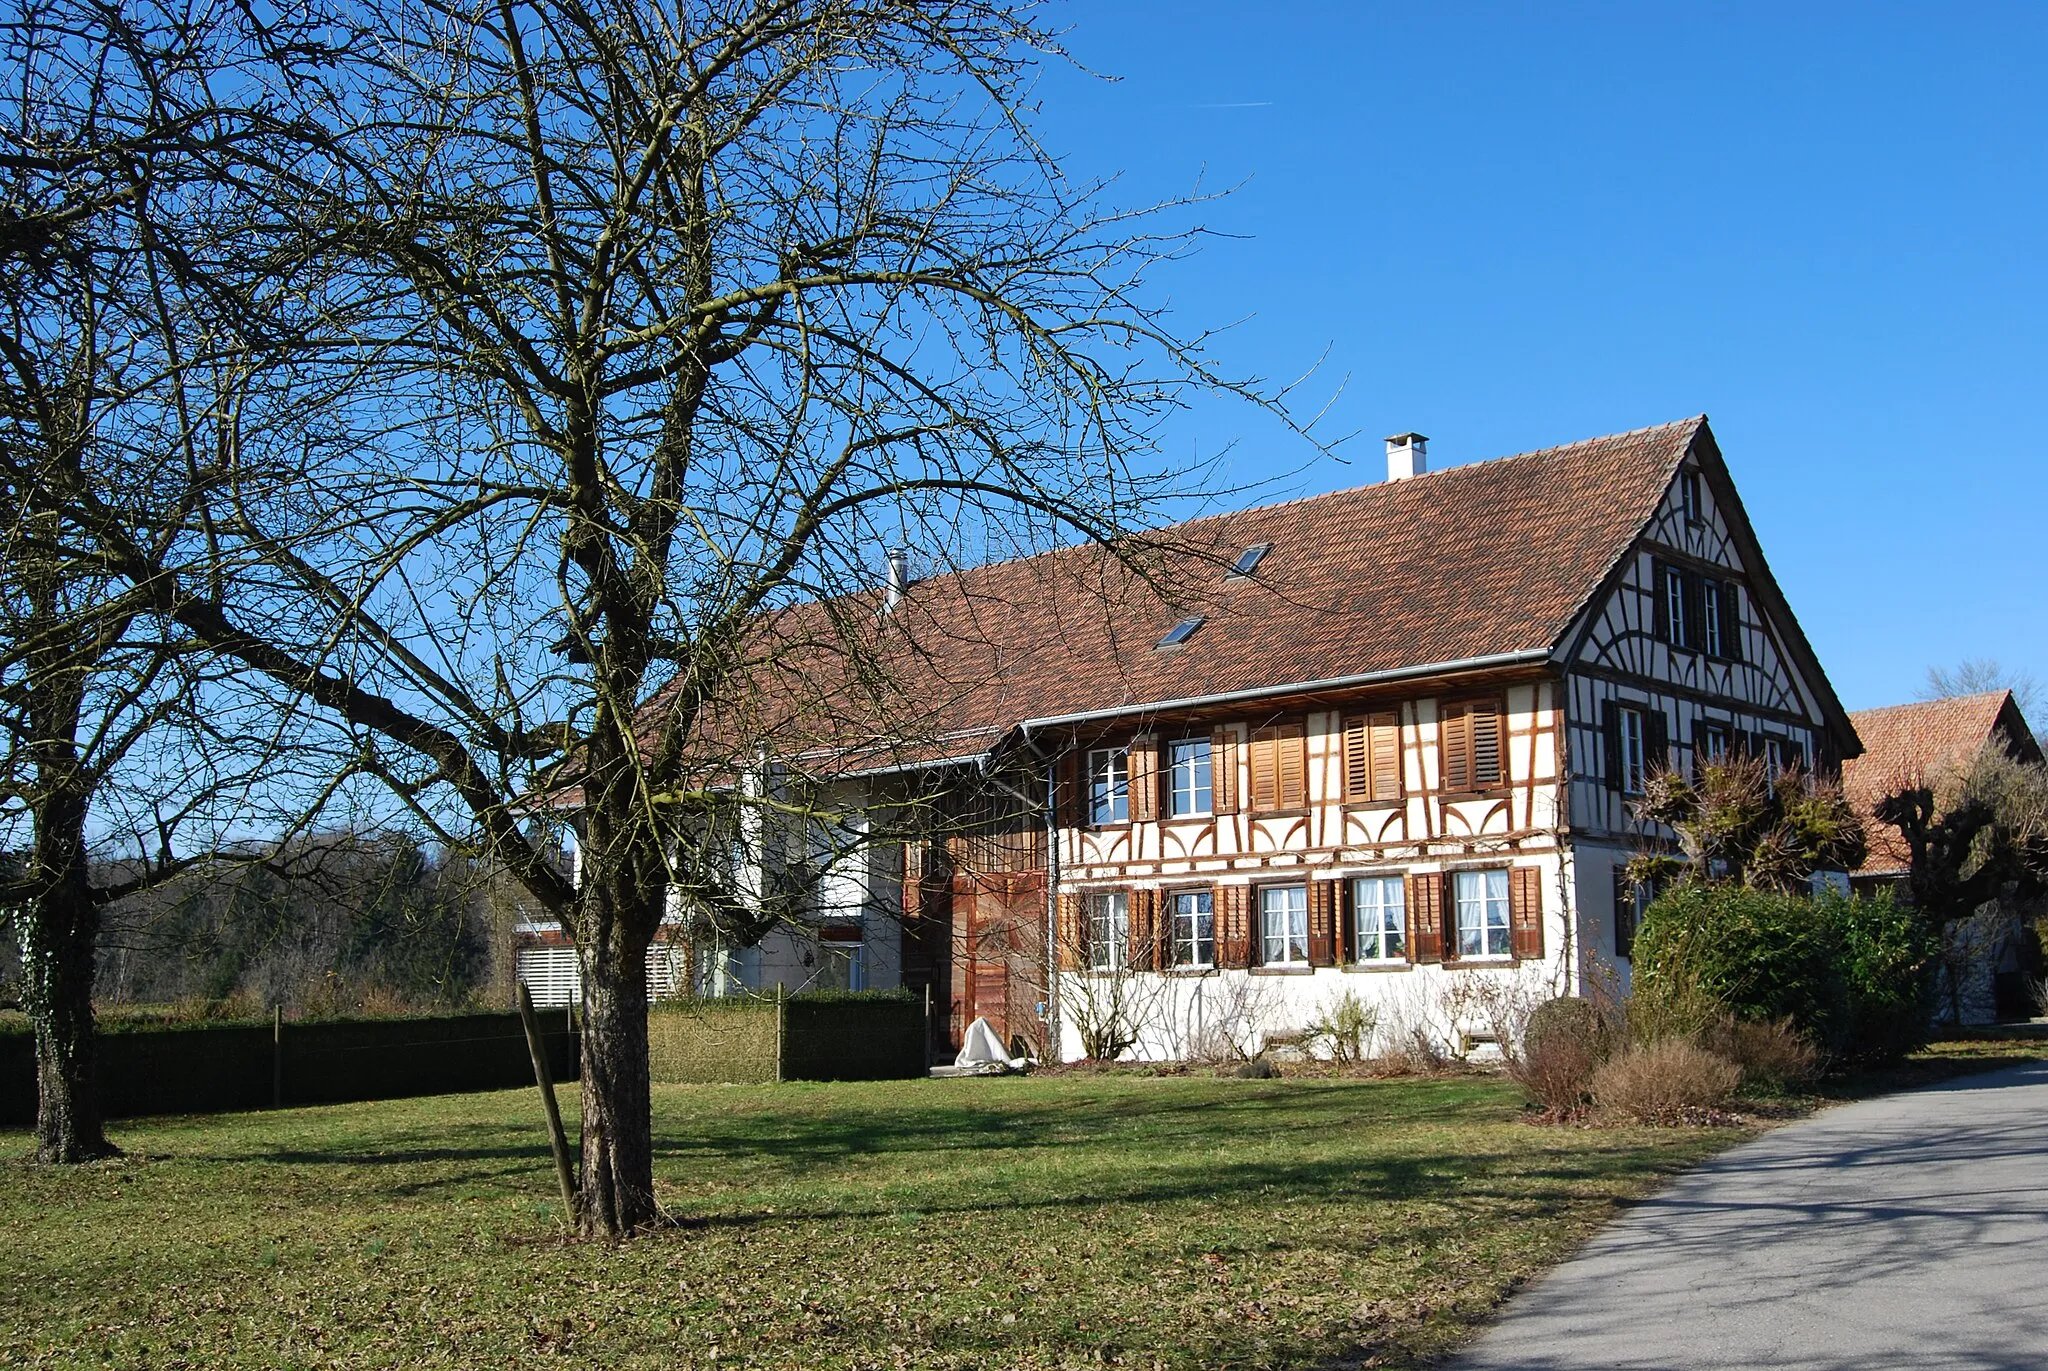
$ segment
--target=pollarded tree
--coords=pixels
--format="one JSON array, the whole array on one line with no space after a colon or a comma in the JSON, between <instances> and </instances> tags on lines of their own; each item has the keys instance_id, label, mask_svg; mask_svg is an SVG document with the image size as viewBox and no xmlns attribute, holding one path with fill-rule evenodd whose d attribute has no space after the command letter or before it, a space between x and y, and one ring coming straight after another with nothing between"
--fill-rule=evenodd
<instances>
[{"instance_id":1,"label":"pollarded tree","mask_svg":"<svg viewBox=\"0 0 2048 1371\"><path fill-rule=\"evenodd\" d=\"M1691 776L1674 769L1652 774L1634 811L1641 820L1666 826L1676 835L1683 860L1653 855L1633 860L1631 878L1652 884L1673 878L1702 881L1723 880L1755 888L1785 892L1804 890L1817 870L1853 871L1862 865L1867 849L1862 822L1837 785L1800 767L1773 769L1762 758L1738 754L1703 762Z\"/></svg>"},{"instance_id":2,"label":"pollarded tree","mask_svg":"<svg viewBox=\"0 0 2048 1371\"><path fill-rule=\"evenodd\" d=\"M1141 563L1144 542L1127 538L1187 476L1147 477L1152 425L1189 390L1219 385L1196 345L1174 337L1141 295L1145 271L1187 245L1153 219L1100 212L1096 188L1071 184L1031 137L1030 81L1056 47L1029 5L994 0L928 5L859 0L364 0L341 13L363 32L331 119L340 156L291 173L300 215L278 235L320 270L353 272L357 301L388 302L387 327L360 334L358 405L332 419L366 434L356 453L308 474L324 498L326 543L279 552L225 593L188 581L160 600L181 626L310 700L350 734L356 756L445 841L500 862L573 937L583 972L581 1215L586 1232L623 1236L655 1221L646 1028L645 952L673 896L743 942L791 903L785 829L803 831L795 851L846 851L879 830L840 810L814 764L852 730L911 746L940 700L904 698L896 683L924 649L915 615L878 604L884 545L911 543L925 567L1082 539ZM546 807L574 817L579 877L562 872L526 821ZM260 553L273 541L263 520L234 511L214 526Z\"/></svg>"}]
</instances>

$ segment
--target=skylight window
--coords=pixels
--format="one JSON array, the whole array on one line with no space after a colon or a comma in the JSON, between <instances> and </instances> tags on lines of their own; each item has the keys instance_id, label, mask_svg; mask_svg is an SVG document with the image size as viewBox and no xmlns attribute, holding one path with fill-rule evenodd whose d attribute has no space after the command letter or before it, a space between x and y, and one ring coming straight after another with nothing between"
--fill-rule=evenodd
<instances>
[{"instance_id":1,"label":"skylight window","mask_svg":"<svg viewBox=\"0 0 2048 1371\"><path fill-rule=\"evenodd\" d=\"M1173 626L1159 641L1157 646L1162 648L1177 646L1186 642L1204 623L1206 616L1197 615L1183 619Z\"/></svg>"},{"instance_id":2,"label":"skylight window","mask_svg":"<svg viewBox=\"0 0 2048 1371\"><path fill-rule=\"evenodd\" d=\"M1245 577L1251 575L1265 555L1271 550L1272 544L1268 542L1253 545L1244 549L1234 563L1228 575L1232 577Z\"/></svg>"}]
</instances>

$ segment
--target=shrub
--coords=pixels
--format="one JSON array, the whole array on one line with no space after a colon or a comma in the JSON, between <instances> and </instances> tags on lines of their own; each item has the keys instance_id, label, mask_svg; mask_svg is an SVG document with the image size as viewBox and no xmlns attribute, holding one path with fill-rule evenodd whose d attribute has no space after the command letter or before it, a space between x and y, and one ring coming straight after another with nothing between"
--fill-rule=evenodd
<instances>
[{"instance_id":1,"label":"shrub","mask_svg":"<svg viewBox=\"0 0 2048 1371\"><path fill-rule=\"evenodd\" d=\"M1354 991L1347 989L1334 1002L1319 1012L1303 1031L1300 1043L1309 1056L1323 1058L1340 1065L1351 1065L1365 1060L1368 1045L1378 1026L1378 1014L1376 1009L1363 1003Z\"/></svg>"},{"instance_id":2,"label":"shrub","mask_svg":"<svg viewBox=\"0 0 2048 1371\"><path fill-rule=\"evenodd\" d=\"M1937 947L1924 921L1886 892L1870 899L1850 900L1835 895L1819 902L1833 910L1842 927L1848 1018L1840 1051L1852 1060L1876 1064L1895 1062L1927 1041L1931 1031Z\"/></svg>"},{"instance_id":3,"label":"shrub","mask_svg":"<svg viewBox=\"0 0 2048 1371\"><path fill-rule=\"evenodd\" d=\"M1683 1123L1689 1110L1709 1109L1726 1101L1740 1085L1742 1071L1736 1064L1684 1038L1667 1038L1645 1045L1633 1046L1602 1064L1594 1073L1591 1086L1594 1102L1605 1115L1651 1124Z\"/></svg>"},{"instance_id":4,"label":"shrub","mask_svg":"<svg viewBox=\"0 0 2048 1371\"><path fill-rule=\"evenodd\" d=\"M1613 1036L1606 1014L1591 1000L1575 997L1560 997L1539 1003L1530 1015L1520 1052L1509 1058L1509 1071L1539 1106L1555 1116L1568 1116L1581 1111L1590 1098L1594 1073L1610 1052Z\"/></svg>"},{"instance_id":5,"label":"shrub","mask_svg":"<svg viewBox=\"0 0 2048 1371\"><path fill-rule=\"evenodd\" d=\"M1872 1062L1895 1060L1924 1040L1928 1027L1928 991L1933 952L1919 924L1887 896L1866 900L1830 894L1812 898L1733 885L1681 885L1659 897L1646 913L1634 951L1636 1001L1631 1007L1631 1035L1638 1043L1702 1036L1723 1014L1749 1024L1789 1023L1832 1060Z\"/></svg>"},{"instance_id":6,"label":"shrub","mask_svg":"<svg viewBox=\"0 0 2048 1371\"><path fill-rule=\"evenodd\" d=\"M1744 1021L1725 1015L1700 1034L1700 1045L1737 1065L1742 1074L1742 1088L1753 1093L1777 1093L1810 1083L1820 1075L1822 1063L1821 1051L1786 1018L1768 1023Z\"/></svg>"}]
</instances>

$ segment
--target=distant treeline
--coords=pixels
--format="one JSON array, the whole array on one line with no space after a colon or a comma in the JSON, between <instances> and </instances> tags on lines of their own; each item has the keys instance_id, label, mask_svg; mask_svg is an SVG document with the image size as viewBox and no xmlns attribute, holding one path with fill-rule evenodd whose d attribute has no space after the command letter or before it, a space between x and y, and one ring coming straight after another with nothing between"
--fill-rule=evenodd
<instances>
[{"instance_id":1,"label":"distant treeline","mask_svg":"<svg viewBox=\"0 0 2048 1371\"><path fill-rule=\"evenodd\" d=\"M99 946L95 1000L104 1005L181 1005L193 1013L238 1016L281 1006L292 1016L439 1009L509 1003L513 963L510 938L524 901L512 882L469 860L435 852L406 837L326 834L208 862L165 884L109 908Z\"/></svg>"}]
</instances>

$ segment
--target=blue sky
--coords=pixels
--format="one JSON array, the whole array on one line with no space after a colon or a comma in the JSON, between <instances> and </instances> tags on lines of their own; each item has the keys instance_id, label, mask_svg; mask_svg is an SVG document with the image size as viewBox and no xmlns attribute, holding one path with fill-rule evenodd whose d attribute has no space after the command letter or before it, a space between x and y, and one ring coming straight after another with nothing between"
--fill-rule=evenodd
<instances>
[{"instance_id":1,"label":"blue sky","mask_svg":"<svg viewBox=\"0 0 2048 1371\"><path fill-rule=\"evenodd\" d=\"M2042 379L2048 374L2047 6L1895 7L1237 4L1100 0L1067 8L1069 49L1114 83L1060 71L1042 81L1043 135L1076 176L1118 175L1125 203L1235 185L1200 217L1223 238L1161 278L1182 329L1241 320L1220 351L1242 370L1292 377L1327 356L1303 394L1322 398L1343 385L1329 422L1360 435L1344 463L1319 459L1244 407L1206 405L1174 422L1169 451L1230 452L1235 480L1276 479L1271 494L1307 493L1380 479L1383 435L1412 428L1430 435L1434 467L1708 412L1776 573L1845 702L1853 709L1912 698L1930 665L1985 655L2048 680Z\"/></svg>"}]
</instances>

